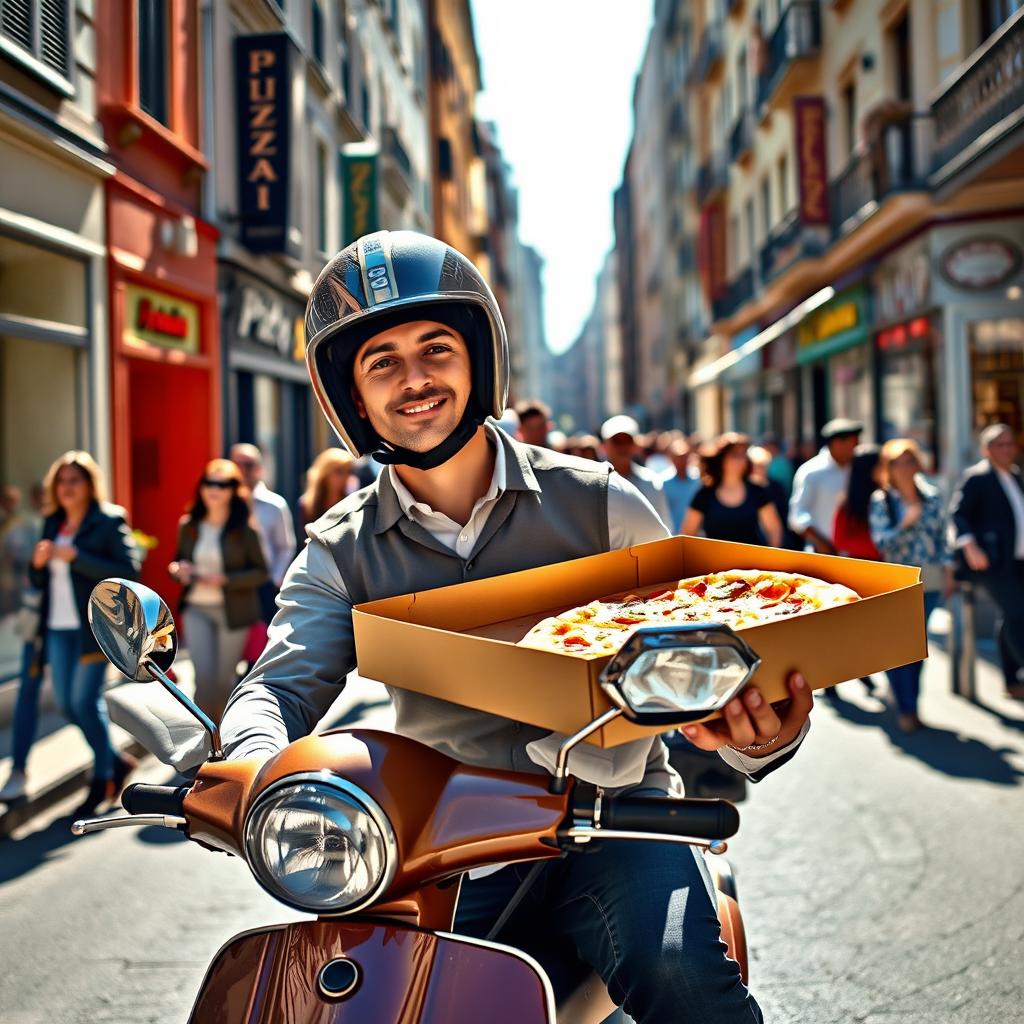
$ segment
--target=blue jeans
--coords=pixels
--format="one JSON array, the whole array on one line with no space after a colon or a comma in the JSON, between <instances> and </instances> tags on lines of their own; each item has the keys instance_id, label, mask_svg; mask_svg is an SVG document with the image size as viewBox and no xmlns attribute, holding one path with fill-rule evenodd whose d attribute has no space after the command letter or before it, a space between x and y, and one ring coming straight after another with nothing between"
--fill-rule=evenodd
<instances>
[{"instance_id":1,"label":"blue jeans","mask_svg":"<svg viewBox=\"0 0 1024 1024\"><path fill-rule=\"evenodd\" d=\"M721 937L712 883L700 854L686 847L660 841L598 841L564 858L545 862L531 889L498 936L499 941L521 949L538 959L551 979L557 1000L563 1000L592 968L602 977L613 1000L640 1024L764 1024L761 1010L742 982L738 965L728 958ZM463 882L454 931L473 937L484 937L532 866L527 864L509 866L487 877Z\"/></svg>"},{"instance_id":2,"label":"blue jeans","mask_svg":"<svg viewBox=\"0 0 1024 1024\"><path fill-rule=\"evenodd\" d=\"M54 689L58 703L66 717L80 728L93 752L94 760L94 780L111 779L116 756L110 738L107 710L102 695L107 661L99 654L87 661L82 661L79 629L59 630L49 629L46 640L47 660L51 668Z\"/></svg>"},{"instance_id":3,"label":"blue jeans","mask_svg":"<svg viewBox=\"0 0 1024 1024\"><path fill-rule=\"evenodd\" d=\"M25 772L30 749L35 739L37 730L40 694L43 681L43 672L36 663L34 644L26 643L23 647L20 681L14 713L12 746L13 770Z\"/></svg>"},{"instance_id":4,"label":"blue jeans","mask_svg":"<svg viewBox=\"0 0 1024 1024\"><path fill-rule=\"evenodd\" d=\"M887 677L900 714L907 715L916 715L920 689L920 681L924 660L888 670ZM941 596L938 592L925 592L924 597L924 611L926 624L931 612L940 604Z\"/></svg>"}]
</instances>

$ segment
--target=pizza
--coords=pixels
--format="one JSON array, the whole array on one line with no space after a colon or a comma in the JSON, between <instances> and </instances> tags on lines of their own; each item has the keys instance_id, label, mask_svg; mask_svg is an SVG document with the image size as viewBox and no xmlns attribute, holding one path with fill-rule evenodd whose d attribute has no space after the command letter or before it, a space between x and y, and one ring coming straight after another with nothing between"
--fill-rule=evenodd
<instances>
[{"instance_id":1,"label":"pizza","mask_svg":"<svg viewBox=\"0 0 1024 1024\"><path fill-rule=\"evenodd\" d=\"M721 623L740 629L861 600L857 593L845 586L803 575L764 570L728 570L685 579L644 594L633 594L594 601L539 621L519 643L523 646L592 658L615 654L638 627L646 625Z\"/></svg>"}]
</instances>

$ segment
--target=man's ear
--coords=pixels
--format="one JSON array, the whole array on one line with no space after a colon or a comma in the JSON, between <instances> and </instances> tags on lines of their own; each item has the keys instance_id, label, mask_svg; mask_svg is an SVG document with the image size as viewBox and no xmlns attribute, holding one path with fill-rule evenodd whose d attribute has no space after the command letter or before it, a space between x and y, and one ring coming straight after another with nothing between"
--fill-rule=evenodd
<instances>
[{"instance_id":1,"label":"man's ear","mask_svg":"<svg viewBox=\"0 0 1024 1024\"><path fill-rule=\"evenodd\" d=\"M351 389L351 395L358 415L362 418L368 418L367 415L365 406L361 399L357 388L353 385Z\"/></svg>"}]
</instances>

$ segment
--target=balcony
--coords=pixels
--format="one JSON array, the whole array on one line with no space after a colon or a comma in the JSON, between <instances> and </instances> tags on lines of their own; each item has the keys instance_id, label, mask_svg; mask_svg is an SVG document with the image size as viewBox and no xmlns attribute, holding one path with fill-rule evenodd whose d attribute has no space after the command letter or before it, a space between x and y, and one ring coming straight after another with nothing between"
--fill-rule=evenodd
<instances>
[{"instance_id":1,"label":"balcony","mask_svg":"<svg viewBox=\"0 0 1024 1024\"><path fill-rule=\"evenodd\" d=\"M830 186L830 210L834 238L838 238L850 232L871 215L892 195L927 189L928 157L933 129L932 119L926 115L912 117L888 125L879 135L877 146L864 148L856 152L845 169Z\"/></svg>"},{"instance_id":2,"label":"balcony","mask_svg":"<svg viewBox=\"0 0 1024 1024\"><path fill-rule=\"evenodd\" d=\"M757 103L759 109L769 103L792 66L800 60L818 55L821 44L821 17L819 0L790 0L767 42L767 68L757 81Z\"/></svg>"},{"instance_id":3,"label":"balcony","mask_svg":"<svg viewBox=\"0 0 1024 1024\"><path fill-rule=\"evenodd\" d=\"M749 110L744 106L736 119L730 133L729 148L730 159L734 163L739 163L744 161L752 154L754 134L753 120Z\"/></svg>"},{"instance_id":4,"label":"balcony","mask_svg":"<svg viewBox=\"0 0 1024 1024\"><path fill-rule=\"evenodd\" d=\"M700 166L697 171L696 192L698 204L703 206L719 196L729 185L729 169L722 155L717 154Z\"/></svg>"},{"instance_id":5,"label":"balcony","mask_svg":"<svg viewBox=\"0 0 1024 1024\"><path fill-rule=\"evenodd\" d=\"M717 321L725 319L733 315L746 303L753 299L755 292L753 266L748 266L729 282L723 295L712 300L713 319Z\"/></svg>"},{"instance_id":6,"label":"balcony","mask_svg":"<svg viewBox=\"0 0 1024 1024\"><path fill-rule=\"evenodd\" d=\"M794 209L771 233L760 251L761 279L763 283L767 283L801 259L822 256L828 245L827 231L806 226L801 222L798 209Z\"/></svg>"},{"instance_id":7,"label":"balcony","mask_svg":"<svg viewBox=\"0 0 1024 1024\"><path fill-rule=\"evenodd\" d=\"M933 187L940 186L983 156L988 162L1007 155L1006 150L1024 146L1019 130L1024 121L1024 11L1020 11L1011 18L981 47L964 64L953 80L931 104L935 125L935 144L930 182Z\"/></svg>"},{"instance_id":8,"label":"balcony","mask_svg":"<svg viewBox=\"0 0 1024 1024\"><path fill-rule=\"evenodd\" d=\"M382 131L381 146L381 165L382 177L394 195L403 200L414 193L417 185L417 176L414 171L408 154L397 132L393 127L385 126Z\"/></svg>"},{"instance_id":9,"label":"balcony","mask_svg":"<svg viewBox=\"0 0 1024 1024\"><path fill-rule=\"evenodd\" d=\"M718 70L722 63L724 53L722 24L716 20L707 24L702 34L693 68L693 76L695 81L699 83L707 81Z\"/></svg>"}]
</instances>

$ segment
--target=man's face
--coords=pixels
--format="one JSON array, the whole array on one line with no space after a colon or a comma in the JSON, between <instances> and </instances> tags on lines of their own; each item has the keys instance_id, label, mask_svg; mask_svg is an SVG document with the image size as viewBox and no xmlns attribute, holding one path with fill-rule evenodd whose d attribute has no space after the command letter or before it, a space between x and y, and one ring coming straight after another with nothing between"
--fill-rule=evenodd
<instances>
[{"instance_id":1,"label":"man's face","mask_svg":"<svg viewBox=\"0 0 1024 1024\"><path fill-rule=\"evenodd\" d=\"M354 396L359 414L367 419L380 437L393 444L417 452L429 451L447 439L462 419L471 394L472 380L468 348L459 331L434 321L420 320L392 327L370 338L358 349L353 368Z\"/></svg>"},{"instance_id":2,"label":"man's face","mask_svg":"<svg viewBox=\"0 0 1024 1024\"><path fill-rule=\"evenodd\" d=\"M525 443L538 446L546 446L548 438L548 423L546 417L541 414L534 414L521 418L519 429L520 439Z\"/></svg>"},{"instance_id":3,"label":"man's face","mask_svg":"<svg viewBox=\"0 0 1024 1024\"><path fill-rule=\"evenodd\" d=\"M995 437L989 444L985 450L985 454L996 467L1005 470L1009 470L1017 459L1019 452L1019 448L1012 433L1005 431Z\"/></svg>"},{"instance_id":4,"label":"man's face","mask_svg":"<svg viewBox=\"0 0 1024 1024\"><path fill-rule=\"evenodd\" d=\"M251 490L263 477L262 457L259 450L248 444L237 444L231 447L230 456L231 460L239 468L246 486Z\"/></svg>"},{"instance_id":5,"label":"man's face","mask_svg":"<svg viewBox=\"0 0 1024 1024\"><path fill-rule=\"evenodd\" d=\"M636 446L634 438L629 433L620 433L612 436L605 441L606 454L609 462L618 469L618 467L628 465L634 457Z\"/></svg>"},{"instance_id":6,"label":"man's face","mask_svg":"<svg viewBox=\"0 0 1024 1024\"><path fill-rule=\"evenodd\" d=\"M833 438L827 444L834 459L841 465L847 465L853 460L854 451L859 443L860 435L854 434Z\"/></svg>"}]
</instances>

